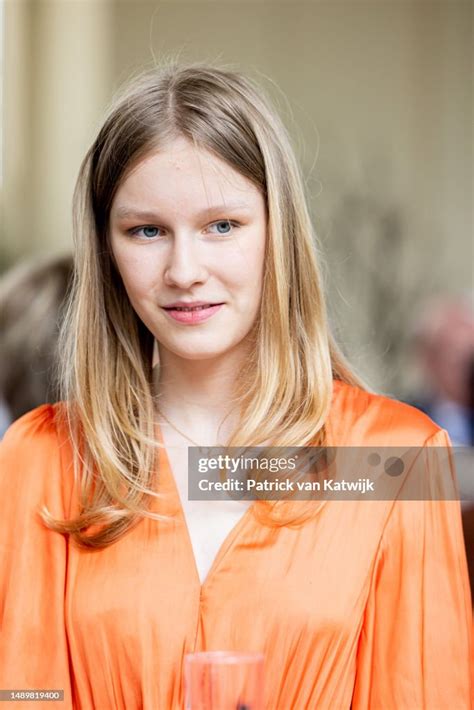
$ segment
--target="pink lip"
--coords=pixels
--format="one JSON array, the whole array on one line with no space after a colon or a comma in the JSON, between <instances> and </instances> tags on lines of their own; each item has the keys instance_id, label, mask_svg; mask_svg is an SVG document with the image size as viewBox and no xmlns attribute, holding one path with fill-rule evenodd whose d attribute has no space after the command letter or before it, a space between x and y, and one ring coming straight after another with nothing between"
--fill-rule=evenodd
<instances>
[{"instance_id":1,"label":"pink lip","mask_svg":"<svg viewBox=\"0 0 474 710\"><path fill-rule=\"evenodd\" d=\"M192 307L212 305L217 305L210 301L176 301L166 305L165 308L169 309L175 307Z\"/></svg>"},{"instance_id":2,"label":"pink lip","mask_svg":"<svg viewBox=\"0 0 474 710\"><path fill-rule=\"evenodd\" d=\"M173 319L181 323L191 325L198 324L209 319L226 304L217 304L195 311L181 311L167 308L163 309Z\"/></svg>"}]
</instances>

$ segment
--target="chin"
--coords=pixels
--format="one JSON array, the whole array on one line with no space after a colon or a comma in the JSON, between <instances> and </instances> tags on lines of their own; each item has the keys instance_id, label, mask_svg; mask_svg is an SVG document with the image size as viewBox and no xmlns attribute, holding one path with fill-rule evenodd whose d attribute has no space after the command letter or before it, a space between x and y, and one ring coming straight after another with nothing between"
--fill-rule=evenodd
<instances>
[{"instance_id":1,"label":"chin","mask_svg":"<svg viewBox=\"0 0 474 710\"><path fill-rule=\"evenodd\" d=\"M211 350L199 350L191 352L175 353L184 359L195 361L211 360L224 354L228 351L225 349L215 349Z\"/></svg>"},{"instance_id":2,"label":"chin","mask_svg":"<svg viewBox=\"0 0 474 710\"><path fill-rule=\"evenodd\" d=\"M202 345L202 347L196 344L194 347L184 348L170 344L169 346L164 345L165 348L172 354L183 359L195 361L211 360L226 354L228 352L232 351L235 345L231 343L224 345L217 346L219 345L212 346L208 343Z\"/></svg>"}]
</instances>

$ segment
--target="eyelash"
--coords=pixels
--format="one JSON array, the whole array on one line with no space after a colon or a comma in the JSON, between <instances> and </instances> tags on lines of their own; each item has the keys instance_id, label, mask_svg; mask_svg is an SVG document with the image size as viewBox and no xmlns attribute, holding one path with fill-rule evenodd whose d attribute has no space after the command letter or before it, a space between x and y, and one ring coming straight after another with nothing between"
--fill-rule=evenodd
<instances>
[{"instance_id":1,"label":"eyelash","mask_svg":"<svg viewBox=\"0 0 474 710\"><path fill-rule=\"evenodd\" d=\"M128 230L129 234L145 241L150 241L155 238L160 235L156 235L152 237L143 237L138 234L141 230L146 229L162 229L153 225L145 225ZM238 228L242 225L240 223L234 220L226 219L222 219L214 222L208 226L211 227L222 223L226 223L230 225L234 228ZM227 233L214 233L218 236L226 237L231 235L232 231Z\"/></svg>"}]
</instances>

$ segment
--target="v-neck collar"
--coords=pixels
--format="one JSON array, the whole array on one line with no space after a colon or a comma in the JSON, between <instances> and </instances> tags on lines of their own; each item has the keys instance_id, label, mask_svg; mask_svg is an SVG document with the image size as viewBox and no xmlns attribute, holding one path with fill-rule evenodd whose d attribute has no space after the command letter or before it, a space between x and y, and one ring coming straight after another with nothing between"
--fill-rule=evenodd
<instances>
[{"instance_id":1,"label":"v-neck collar","mask_svg":"<svg viewBox=\"0 0 474 710\"><path fill-rule=\"evenodd\" d=\"M203 581L201 581L187 521L176 480L173 473L160 426L156 423L156 435L162 445L159 452L159 469L161 480L164 485L165 490L171 494L176 503L173 508L182 525L186 537L189 556L192 561L195 579L202 595L221 565L223 561L231 551L242 531L254 516L253 512L257 501L252 502L228 533L219 547L210 568Z\"/></svg>"}]
</instances>

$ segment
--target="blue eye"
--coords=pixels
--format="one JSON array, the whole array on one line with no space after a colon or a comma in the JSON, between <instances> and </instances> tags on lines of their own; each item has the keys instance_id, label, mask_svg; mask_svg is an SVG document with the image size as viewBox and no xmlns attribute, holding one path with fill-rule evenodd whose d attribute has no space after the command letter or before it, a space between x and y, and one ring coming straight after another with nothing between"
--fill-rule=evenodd
<instances>
[{"instance_id":1,"label":"blue eye","mask_svg":"<svg viewBox=\"0 0 474 710\"><path fill-rule=\"evenodd\" d=\"M132 236L137 237L143 240L150 240L158 236L161 230L161 228L149 225L133 228L129 232ZM223 219L209 225L209 228L215 228L218 230L213 232L215 234L225 236L230 235L234 228L238 228L240 225L239 223L231 220Z\"/></svg>"},{"instance_id":2,"label":"blue eye","mask_svg":"<svg viewBox=\"0 0 474 710\"><path fill-rule=\"evenodd\" d=\"M223 235L227 235L231 233L232 228L237 227L240 225L236 222L229 220L220 220L209 226L213 227L217 226L218 227L224 225L225 231L221 231L219 228L217 233Z\"/></svg>"},{"instance_id":3,"label":"blue eye","mask_svg":"<svg viewBox=\"0 0 474 710\"><path fill-rule=\"evenodd\" d=\"M144 226L134 229L131 233L135 236L142 236L146 238L152 238L158 236L159 228L151 226ZM138 234L143 231L142 235Z\"/></svg>"}]
</instances>

